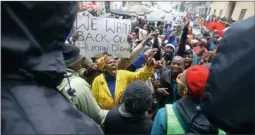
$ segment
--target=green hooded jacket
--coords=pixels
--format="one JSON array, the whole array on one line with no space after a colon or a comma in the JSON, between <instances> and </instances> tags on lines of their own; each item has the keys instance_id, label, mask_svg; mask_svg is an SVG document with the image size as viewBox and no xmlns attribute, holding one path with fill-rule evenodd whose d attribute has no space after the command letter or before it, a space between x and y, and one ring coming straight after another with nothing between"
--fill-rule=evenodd
<instances>
[{"instance_id":1,"label":"green hooded jacket","mask_svg":"<svg viewBox=\"0 0 255 135\"><path fill-rule=\"evenodd\" d=\"M60 92L71 102L74 107L81 111L85 113L90 117L95 120L98 124L102 124L108 112L108 110L101 110L93 96L92 97L91 87L83 78L79 77L78 73L70 69L67 69L67 75L68 77L65 77L60 85L57 87ZM71 88L75 90L74 95L72 96L67 93L68 89L70 89L69 82L68 84L68 79L69 77L70 82Z\"/></svg>"}]
</instances>

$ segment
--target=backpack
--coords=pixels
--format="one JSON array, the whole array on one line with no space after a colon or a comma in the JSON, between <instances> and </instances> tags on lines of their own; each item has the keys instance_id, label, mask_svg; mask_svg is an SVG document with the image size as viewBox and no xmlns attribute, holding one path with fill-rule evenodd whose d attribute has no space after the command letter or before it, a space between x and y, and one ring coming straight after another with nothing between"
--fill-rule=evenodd
<instances>
[{"instance_id":1,"label":"backpack","mask_svg":"<svg viewBox=\"0 0 255 135\"><path fill-rule=\"evenodd\" d=\"M175 105L173 104L166 104L167 120L167 135L172 134L185 134L186 132L182 126L181 123L177 117L174 110ZM218 134L225 135L226 133L222 130L219 129L219 130Z\"/></svg>"}]
</instances>

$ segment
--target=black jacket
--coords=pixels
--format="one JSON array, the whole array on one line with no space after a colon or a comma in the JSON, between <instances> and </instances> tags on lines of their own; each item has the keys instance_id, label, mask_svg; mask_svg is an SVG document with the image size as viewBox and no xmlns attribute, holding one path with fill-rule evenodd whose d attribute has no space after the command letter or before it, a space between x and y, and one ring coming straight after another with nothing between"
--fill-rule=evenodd
<instances>
[{"instance_id":1,"label":"black jacket","mask_svg":"<svg viewBox=\"0 0 255 135\"><path fill-rule=\"evenodd\" d=\"M136 117L138 118L132 117L125 117L121 115L119 111L119 107L112 109L107 115L105 119L104 126L104 130L105 134L150 134L151 132L152 127L153 123L149 118L145 117Z\"/></svg>"},{"instance_id":2,"label":"black jacket","mask_svg":"<svg viewBox=\"0 0 255 135\"><path fill-rule=\"evenodd\" d=\"M156 95L159 101L159 108L165 107L165 104L172 104L174 101L173 92L173 88L171 70L164 67L163 66L160 70L160 75L161 73L160 80L160 88L168 88L168 91L169 95L167 96L162 96L156 93ZM175 96L178 98L176 99L177 101L180 97L177 92L176 90Z\"/></svg>"},{"instance_id":3,"label":"black jacket","mask_svg":"<svg viewBox=\"0 0 255 135\"><path fill-rule=\"evenodd\" d=\"M2 2L2 47L2 73L1 94L2 98L1 103L2 111L1 124L2 134L104 134L96 123L85 114L73 108L71 104L62 96L56 88L63 79L65 71L65 65L61 50L64 44L65 39L72 26L78 10L78 6L76 2L32 2Z\"/></svg>"},{"instance_id":4,"label":"black jacket","mask_svg":"<svg viewBox=\"0 0 255 135\"><path fill-rule=\"evenodd\" d=\"M187 133L206 134L218 134L218 129L212 125L210 123L204 114L197 109L198 106L200 106L200 102L197 102L186 97L180 99L174 104L176 104L176 108L181 120L183 123L184 129L185 129ZM192 120L192 119L194 119L193 123ZM192 122L192 124L190 123Z\"/></svg>"},{"instance_id":5,"label":"black jacket","mask_svg":"<svg viewBox=\"0 0 255 135\"><path fill-rule=\"evenodd\" d=\"M254 100L255 92L255 36L255 18L254 16L247 19L237 22L230 26L228 30L224 34L221 40L218 48L212 63L209 76L205 90L204 108L203 109L206 115L211 123L225 131L230 134L244 134L246 133L251 134L255 133L254 126L255 128L255 98Z\"/></svg>"}]
</instances>

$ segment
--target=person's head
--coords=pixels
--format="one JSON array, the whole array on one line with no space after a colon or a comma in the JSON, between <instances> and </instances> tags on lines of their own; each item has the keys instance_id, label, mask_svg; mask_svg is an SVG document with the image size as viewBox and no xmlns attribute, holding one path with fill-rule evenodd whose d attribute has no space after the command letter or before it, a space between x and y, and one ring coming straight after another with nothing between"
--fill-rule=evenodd
<instances>
[{"instance_id":1,"label":"person's head","mask_svg":"<svg viewBox=\"0 0 255 135\"><path fill-rule=\"evenodd\" d=\"M129 67L130 63L131 62L129 58L119 58L119 60L118 69L125 70Z\"/></svg>"},{"instance_id":2,"label":"person's head","mask_svg":"<svg viewBox=\"0 0 255 135\"><path fill-rule=\"evenodd\" d=\"M196 65L198 66L194 66L190 67L182 73L178 75L177 80L176 78L177 84L177 86L178 94L183 97L184 96L192 97L194 99L199 101L200 100L203 98L203 95L206 84L207 79L209 75L209 68L203 65Z\"/></svg>"},{"instance_id":3,"label":"person's head","mask_svg":"<svg viewBox=\"0 0 255 135\"><path fill-rule=\"evenodd\" d=\"M153 99L152 92L151 90L145 82L141 81L136 81L130 84L129 84L125 91L123 95L123 103L125 107L126 111L134 116L141 116L145 114L147 110L151 107Z\"/></svg>"},{"instance_id":4,"label":"person's head","mask_svg":"<svg viewBox=\"0 0 255 135\"><path fill-rule=\"evenodd\" d=\"M174 25L173 28L173 30L177 30L177 25Z\"/></svg>"},{"instance_id":5,"label":"person's head","mask_svg":"<svg viewBox=\"0 0 255 135\"><path fill-rule=\"evenodd\" d=\"M206 46L207 42L208 41L204 38L203 38L199 40L199 46L204 47Z\"/></svg>"},{"instance_id":6,"label":"person's head","mask_svg":"<svg viewBox=\"0 0 255 135\"><path fill-rule=\"evenodd\" d=\"M175 58L174 56L171 62L170 68L173 75L177 75L183 72L184 70L184 61L183 57L179 56L175 56Z\"/></svg>"},{"instance_id":7,"label":"person's head","mask_svg":"<svg viewBox=\"0 0 255 135\"><path fill-rule=\"evenodd\" d=\"M141 18L137 18L136 23L138 25L142 24L141 23Z\"/></svg>"},{"instance_id":8,"label":"person's head","mask_svg":"<svg viewBox=\"0 0 255 135\"><path fill-rule=\"evenodd\" d=\"M167 44L165 47L165 53L171 53L172 54L175 50L175 46L172 44Z\"/></svg>"},{"instance_id":9,"label":"person's head","mask_svg":"<svg viewBox=\"0 0 255 135\"><path fill-rule=\"evenodd\" d=\"M177 25L176 28L177 32L181 32L181 25Z\"/></svg>"},{"instance_id":10,"label":"person's head","mask_svg":"<svg viewBox=\"0 0 255 135\"><path fill-rule=\"evenodd\" d=\"M206 30L202 32L203 37L208 40L210 39L210 32L209 34L208 30Z\"/></svg>"},{"instance_id":11,"label":"person's head","mask_svg":"<svg viewBox=\"0 0 255 135\"><path fill-rule=\"evenodd\" d=\"M64 74L66 70L66 67L62 53L62 48L66 39L72 28L75 20L77 16L79 6L78 6L77 2L62 2L58 1L52 2L28 2L24 1L8 2L1 2L1 10L3 14L1 24L7 27L2 27L1 32L2 37L1 38L2 43L1 46L1 54L3 57L2 61L1 61L3 65L1 71L12 72L17 70L23 68L30 71L36 71L40 72L49 71L53 72L57 74ZM31 16L33 19L33 23L31 23ZM52 6L44 6L50 4ZM11 27L13 29L8 29ZM50 33L52 34L45 34Z\"/></svg>"},{"instance_id":12,"label":"person's head","mask_svg":"<svg viewBox=\"0 0 255 135\"><path fill-rule=\"evenodd\" d=\"M151 30L150 29L149 25L145 23L143 26L143 29L147 31L148 35L149 34Z\"/></svg>"},{"instance_id":13,"label":"person's head","mask_svg":"<svg viewBox=\"0 0 255 135\"><path fill-rule=\"evenodd\" d=\"M108 73L113 76L116 76L117 72L118 67L117 69L117 63L116 59L113 55L107 54L109 55L105 55L104 60L104 70Z\"/></svg>"},{"instance_id":14,"label":"person's head","mask_svg":"<svg viewBox=\"0 0 255 135\"><path fill-rule=\"evenodd\" d=\"M193 48L199 45L199 44L198 40L194 39L191 41L191 45Z\"/></svg>"},{"instance_id":15,"label":"person's head","mask_svg":"<svg viewBox=\"0 0 255 135\"><path fill-rule=\"evenodd\" d=\"M66 67L71 69L77 72L82 68L82 58L80 54L80 49L74 45L70 44L65 44L63 47L62 53L63 53L64 58L66 66Z\"/></svg>"},{"instance_id":16,"label":"person's head","mask_svg":"<svg viewBox=\"0 0 255 135\"><path fill-rule=\"evenodd\" d=\"M192 61L192 54L193 56L192 51L191 49L187 49L186 51L185 49L184 56L183 54L185 68L187 68L191 65Z\"/></svg>"},{"instance_id":17,"label":"person's head","mask_svg":"<svg viewBox=\"0 0 255 135\"><path fill-rule=\"evenodd\" d=\"M99 74L100 76L101 71L92 69L92 68L83 69L85 68L81 69L79 73L80 73L80 77L81 77L89 83L92 84L92 83L95 77L96 78Z\"/></svg>"}]
</instances>

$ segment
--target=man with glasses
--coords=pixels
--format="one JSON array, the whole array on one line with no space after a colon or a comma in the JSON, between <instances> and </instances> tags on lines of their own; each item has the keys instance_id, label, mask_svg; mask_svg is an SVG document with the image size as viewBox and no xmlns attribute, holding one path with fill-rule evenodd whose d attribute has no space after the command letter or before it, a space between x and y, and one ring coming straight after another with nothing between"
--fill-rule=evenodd
<instances>
[{"instance_id":1,"label":"man with glasses","mask_svg":"<svg viewBox=\"0 0 255 135\"><path fill-rule=\"evenodd\" d=\"M208 67L201 65L193 66L189 68L182 73L177 76L176 80L178 88L178 93L182 98L178 100L172 104L168 104L163 108L160 109L157 113L154 122L151 134L163 135L168 134L183 134L187 133L204 134L218 134L218 129L211 125L207 119L200 111L200 100L202 99L204 90L209 73Z\"/></svg>"}]
</instances>

